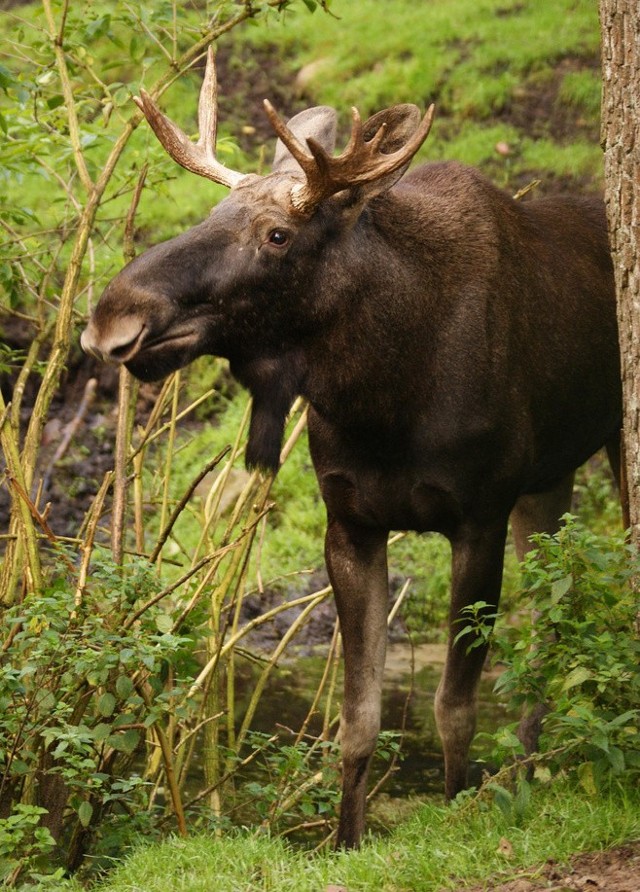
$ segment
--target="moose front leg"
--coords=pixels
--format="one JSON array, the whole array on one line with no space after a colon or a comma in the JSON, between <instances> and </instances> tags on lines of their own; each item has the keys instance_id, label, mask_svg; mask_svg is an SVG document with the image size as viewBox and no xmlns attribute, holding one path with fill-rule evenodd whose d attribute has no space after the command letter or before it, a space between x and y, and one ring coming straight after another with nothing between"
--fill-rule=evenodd
<instances>
[{"instance_id":1,"label":"moose front leg","mask_svg":"<svg viewBox=\"0 0 640 892\"><path fill-rule=\"evenodd\" d=\"M464 608L481 601L487 604L479 613L486 614L486 623L492 626L493 620L490 615L494 613L499 601L506 535L506 522L493 528L471 531L457 537L452 542L452 587L447 658L435 699L435 714L437 727L443 746L445 765L445 794L448 799L452 799L467 786L468 759L470 746L475 732L477 691L488 648L487 640L468 634L456 641L456 637L469 619L463 612Z\"/></svg>"},{"instance_id":2,"label":"moose front leg","mask_svg":"<svg viewBox=\"0 0 640 892\"><path fill-rule=\"evenodd\" d=\"M387 637L388 579L386 550L387 533L358 528L330 518L325 541L327 567L334 590L343 641L344 661L344 694L340 728L343 779L342 786L342 800L337 844L346 848L357 847L364 830L368 770L375 747L380 726L381 696Z\"/></svg>"}]
</instances>

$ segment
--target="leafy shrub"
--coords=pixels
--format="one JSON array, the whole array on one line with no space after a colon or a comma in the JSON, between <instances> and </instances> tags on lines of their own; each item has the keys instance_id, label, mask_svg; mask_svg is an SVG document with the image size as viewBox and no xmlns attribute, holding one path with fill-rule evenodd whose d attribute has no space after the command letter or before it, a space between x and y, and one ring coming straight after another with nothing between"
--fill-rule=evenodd
<instances>
[{"instance_id":1,"label":"leafy shrub","mask_svg":"<svg viewBox=\"0 0 640 892\"><path fill-rule=\"evenodd\" d=\"M541 535L534 538L536 548L524 561L525 591L530 595L529 618L511 629L501 628L495 643L498 659L508 666L495 684L499 693L509 695L514 706L530 707L543 701L548 706L539 747L546 765L554 771L575 772L585 788L592 793L607 777L640 772L640 640L636 626L639 604L640 557L622 536L601 537L580 526L576 519L567 514L563 528L555 536ZM520 747L512 729L504 729L495 736L503 750L517 751Z\"/></svg>"}]
</instances>

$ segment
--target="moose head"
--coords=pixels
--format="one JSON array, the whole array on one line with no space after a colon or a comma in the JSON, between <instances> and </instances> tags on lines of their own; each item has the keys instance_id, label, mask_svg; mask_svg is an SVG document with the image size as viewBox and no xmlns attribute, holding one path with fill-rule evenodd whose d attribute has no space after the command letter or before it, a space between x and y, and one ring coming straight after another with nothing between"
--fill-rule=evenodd
<instances>
[{"instance_id":1,"label":"moose head","mask_svg":"<svg viewBox=\"0 0 640 892\"><path fill-rule=\"evenodd\" d=\"M422 120L417 106L403 104L374 115L363 124L355 108L350 141L342 154L333 158L337 120L336 111L324 106L303 111L285 125L267 99L263 106L278 138L272 173L265 176L245 175L223 166L216 157L217 87L213 53L210 47L199 102L199 140L195 144L163 114L145 90L135 100L169 155L185 169L230 188L230 195L214 209L208 219L191 230L142 254L108 285L81 340L83 349L101 359L122 363L141 380L160 379L200 355L211 354L227 357L236 376L254 392L255 404L247 462L276 470L284 418L299 387L300 363L282 363L283 354L294 352L303 338L339 311L329 289L308 288L310 281L322 281L321 271L329 255L340 251L340 234L351 228L370 201L394 186L429 133L433 115L432 106Z\"/></svg>"},{"instance_id":2,"label":"moose head","mask_svg":"<svg viewBox=\"0 0 640 892\"><path fill-rule=\"evenodd\" d=\"M407 173L409 164L430 130L433 108L423 118L413 104L392 107L362 122L355 111L348 147L335 157L336 114L329 108L311 108L284 124L267 101L264 106L278 139L272 173L262 177L230 171L216 160L215 72L210 51L200 101L200 139L194 145L144 92L137 102L168 153L185 168L229 187L230 193L202 224L138 256L108 284L82 337L83 348L98 358L123 363L139 379L156 380L204 353L228 357L232 371L254 396L246 456L249 464L277 470L286 415L296 394L309 399L309 447L327 511L326 561L337 604L344 646L345 676L341 731L343 791L338 842L357 846L363 832L367 774L379 727L388 612L387 536L392 528L442 532L453 547L448 656L434 705L445 758L445 793L452 798L466 785L468 753L475 726L477 686L487 650L486 638L456 635L466 607L482 602L490 624L499 600L504 549L509 518L520 557L534 531L553 532L570 504L574 470L605 443L617 473L621 408L614 288L603 205L599 200L557 197L518 203L471 168L455 163L427 164ZM529 748L535 744L538 714L525 716L520 733Z\"/></svg>"}]
</instances>

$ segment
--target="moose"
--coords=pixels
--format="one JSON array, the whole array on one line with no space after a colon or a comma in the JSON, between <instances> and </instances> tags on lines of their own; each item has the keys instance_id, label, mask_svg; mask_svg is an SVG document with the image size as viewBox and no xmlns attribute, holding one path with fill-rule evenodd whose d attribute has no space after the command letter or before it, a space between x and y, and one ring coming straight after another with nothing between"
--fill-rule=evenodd
<instances>
[{"instance_id":1,"label":"moose","mask_svg":"<svg viewBox=\"0 0 640 892\"><path fill-rule=\"evenodd\" d=\"M423 116L414 104L401 104L379 112L363 122L354 108L349 144L336 155L337 112L325 106L304 110L285 124L267 99L263 108L278 139L271 173L243 175L222 165L215 155L217 89L213 54L210 49L199 102L199 139L192 142L143 90L135 100L168 154L182 167L231 189L206 219L183 234L148 249L122 269L107 285L82 336L82 348L99 359L120 363L142 381L158 380L204 353L228 358L232 373L253 395L246 455L247 466L277 471L286 416L297 394L307 398L310 452L327 513L325 553L343 636L345 678L340 733L343 773L338 845L357 847L364 829L367 774L379 730L388 607L387 541L390 530L439 531L451 542L452 574L447 659L435 698L435 715L445 757L445 796L453 798L467 785L467 760L475 725L477 688L487 649L456 638L462 610L481 601L490 615L498 604L509 520L518 555L525 555L533 532L554 532L570 504L574 471L604 445L617 479L620 471L621 394L614 287L603 202L587 197L543 197L518 202L474 169L455 162L426 163L406 172L432 127L433 107ZM521 735L533 747L540 717L534 710L522 720Z\"/></svg>"}]
</instances>

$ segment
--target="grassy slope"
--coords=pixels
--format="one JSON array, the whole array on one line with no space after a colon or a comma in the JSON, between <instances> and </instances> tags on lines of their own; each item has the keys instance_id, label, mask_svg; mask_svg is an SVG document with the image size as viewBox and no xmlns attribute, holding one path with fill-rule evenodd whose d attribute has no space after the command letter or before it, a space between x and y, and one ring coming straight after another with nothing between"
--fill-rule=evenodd
<instances>
[{"instance_id":1,"label":"grassy slope","mask_svg":"<svg viewBox=\"0 0 640 892\"><path fill-rule=\"evenodd\" d=\"M520 819L508 818L494 807L468 808L458 812L440 806L424 805L386 839L370 839L359 852L308 855L279 840L244 833L215 840L205 835L186 840L174 839L152 846L141 845L95 892L164 892L168 889L195 892L320 892L329 884L343 885L351 892L370 890L381 892L435 892L446 889L460 890L464 885L488 881L488 888L524 869L551 859L565 861L575 852L605 848L640 836L640 793L619 791L593 798L578 790L570 790L560 784L536 795L528 811ZM505 858L505 839L513 851Z\"/></svg>"},{"instance_id":2,"label":"grassy slope","mask_svg":"<svg viewBox=\"0 0 640 892\"><path fill-rule=\"evenodd\" d=\"M419 158L454 158L484 167L508 186L526 172L600 181L601 160L597 137L600 88L597 67L599 40L597 10L589 0L560 0L552 4L506 0L429 0L428 5L402 0L382 5L376 0L349 3L337 1L331 7L338 19L320 14L291 16L266 28L249 30L241 39L255 48L275 43L293 75L303 69L303 95L346 112L354 104L365 114L395 102L437 103L437 122ZM513 153L507 158L500 158L494 149L497 141L508 141Z\"/></svg>"}]
</instances>

